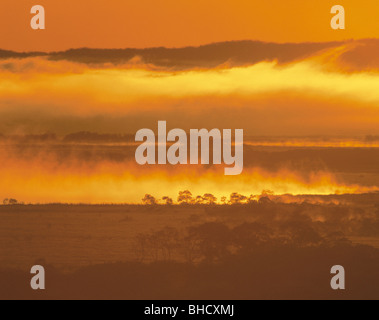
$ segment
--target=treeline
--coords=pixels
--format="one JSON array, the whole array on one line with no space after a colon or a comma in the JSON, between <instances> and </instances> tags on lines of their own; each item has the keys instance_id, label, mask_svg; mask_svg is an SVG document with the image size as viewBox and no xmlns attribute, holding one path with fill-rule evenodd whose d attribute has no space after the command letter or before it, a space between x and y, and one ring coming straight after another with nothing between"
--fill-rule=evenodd
<instances>
[{"instance_id":1,"label":"treeline","mask_svg":"<svg viewBox=\"0 0 379 320\"><path fill-rule=\"evenodd\" d=\"M236 226L232 226L221 222L208 222L182 229L168 227L150 233L140 234L135 238L134 245L135 261L149 263L162 261L183 262L192 264L205 263L216 264L229 259L254 255L258 251L267 251L275 249L296 248L343 248L352 247L353 243L342 233L327 233L306 221L298 221L292 220L269 224L258 222L245 222Z\"/></svg>"},{"instance_id":2,"label":"treeline","mask_svg":"<svg viewBox=\"0 0 379 320\"><path fill-rule=\"evenodd\" d=\"M24 203L12 198L5 198L3 201L3 205L23 205Z\"/></svg>"},{"instance_id":3,"label":"treeline","mask_svg":"<svg viewBox=\"0 0 379 320\"><path fill-rule=\"evenodd\" d=\"M273 191L268 190L264 190L261 195L255 195L245 196L241 194L237 193L232 193L229 198L224 196L219 199L211 193L207 193L203 195L199 195L195 196L188 190L180 191L178 196L175 202L180 205L214 205L218 204L229 205L243 204L256 203L264 203L271 202L269 197L274 195ZM160 199L158 199L153 196L147 193L142 200L142 203L145 205L173 205L175 200L167 196L165 196Z\"/></svg>"}]
</instances>

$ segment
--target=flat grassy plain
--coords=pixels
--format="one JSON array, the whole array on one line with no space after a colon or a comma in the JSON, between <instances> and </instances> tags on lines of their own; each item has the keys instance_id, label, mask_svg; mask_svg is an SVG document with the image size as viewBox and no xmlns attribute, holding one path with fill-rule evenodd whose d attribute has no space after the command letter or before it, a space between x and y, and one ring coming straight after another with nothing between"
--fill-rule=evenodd
<instances>
[{"instance_id":1,"label":"flat grassy plain","mask_svg":"<svg viewBox=\"0 0 379 320\"><path fill-rule=\"evenodd\" d=\"M367 194L363 195L319 196L304 196L303 202L283 203L274 198L248 204L228 205L156 205L152 206L132 205L65 205L61 204L0 206L0 297L7 299L19 298L136 299L211 299L342 298L379 299L379 194ZM338 263L347 269L349 289L339 295L330 289L330 268ZM49 291L38 293L30 290L30 267L38 263L46 267Z\"/></svg>"}]
</instances>

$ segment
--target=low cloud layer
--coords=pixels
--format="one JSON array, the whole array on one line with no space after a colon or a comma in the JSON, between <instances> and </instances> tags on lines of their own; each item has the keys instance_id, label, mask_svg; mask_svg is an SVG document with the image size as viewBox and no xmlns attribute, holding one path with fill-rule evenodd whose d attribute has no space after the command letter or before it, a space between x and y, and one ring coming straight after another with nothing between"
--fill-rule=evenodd
<instances>
[{"instance_id":1,"label":"low cloud layer","mask_svg":"<svg viewBox=\"0 0 379 320\"><path fill-rule=\"evenodd\" d=\"M243 128L249 135L358 135L379 134L377 105L379 101L377 64L372 50L378 46L377 40L342 43L291 45L277 45L251 42L222 44L198 48L176 49L149 49L137 51L97 50L85 49L39 56L24 54L0 61L0 133L43 133L47 131L66 134L77 131L91 131L107 133L130 133L145 127L155 127L158 120L167 120L169 125L186 129L202 127ZM371 59L365 60L362 52L366 52ZM190 62L186 68L182 68L186 59ZM168 65L164 66L158 61L167 61ZM241 47L251 48L245 51Z\"/></svg>"}]
</instances>

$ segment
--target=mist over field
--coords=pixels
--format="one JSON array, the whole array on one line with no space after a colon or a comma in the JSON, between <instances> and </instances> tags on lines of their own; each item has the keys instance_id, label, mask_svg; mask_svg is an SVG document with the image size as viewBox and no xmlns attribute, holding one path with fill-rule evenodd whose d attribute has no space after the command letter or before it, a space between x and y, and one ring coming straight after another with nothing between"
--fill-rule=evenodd
<instances>
[{"instance_id":1,"label":"mist over field","mask_svg":"<svg viewBox=\"0 0 379 320\"><path fill-rule=\"evenodd\" d=\"M0 50L0 268L0 298L141 299L378 299L379 295L379 140L378 86L379 80L378 39L316 43L276 43L252 41L216 43L199 47L130 49L74 49L58 52L20 52ZM240 176L224 176L224 165L176 165L139 166L135 159L137 129L147 128L156 133L158 121L167 121L167 129L244 129L244 170ZM36 264L45 265L48 276L46 292L30 292L30 267ZM330 268L335 265L344 265L348 276L348 290L336 293L330 289Z\"/></svg>"},{"instance_id":2,"label":"mist over field","mask_svg":"<svg viewBox=\"0 0 379 320\"><path fill-rule=\"evenodd\" d=\"M379 171L377 164L379 160L379 148L371 147L371 142L375 146L376 140L364 138L353 140L345 139L341 147L339 139L280 138L245 139L244 152L244 170L240 176L232 177L224 176L222 165L177 165L141 166L135 163L135 151L138 145L131 134L103 134L83 132L59 137L53 134L20 136L3 136L0 141L3 152L1 156L2 164L0 171L2 175L0 182L2 199L11 198L27 204L46 203L141 204L145 195L149 194L162 203L164 197L172 198L175 203L179 191L189 190L196 196L207 194L214 194L217 203L223 203L222 198L227 198L234 192L246 197L259 196L266 190L275 195L315 195L356 194L379 191L378 179ZM350 142L360 147L344 147Z\"/></svg>"}]
</instances>

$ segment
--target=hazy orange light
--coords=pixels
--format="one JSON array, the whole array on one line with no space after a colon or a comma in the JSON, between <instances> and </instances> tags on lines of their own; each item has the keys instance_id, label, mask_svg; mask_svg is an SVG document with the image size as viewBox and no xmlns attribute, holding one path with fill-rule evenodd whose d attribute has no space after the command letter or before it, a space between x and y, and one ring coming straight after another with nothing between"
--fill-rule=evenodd
<instances>
[{"instance_id":1,"label":"hazy orange light","mask_svg":"<svg viewBox=\"0 0 379 320\"><path fill-rule=\"evenodd\" d=\"M329 10L337 3L333 0L310 1L294 0L290 1L274 0L269 1L247 0L236 0L232 2L225 0L185 0L181 1L171 0L162 0L158 2L154 0L114 0L110 2L103 0L92 1L86 0L76 1L72 0L54 1L41 0L37 4L45 6L46 14L46 30L40 32L33 31L30 27L30 8L37 3L31 0L3 0L0 15L0 36L3 49L49 51L80 47L115 48L164 46L177 47L223 41L252 39L266 41L287 42L326 41L346 39L356 39L378 37L379 23L377 16L379 5L377 0L345 0L338 4L344 4L347 16L347 30L333 31L330 26L331 15Z\"/></svg>"}]
</instances>

